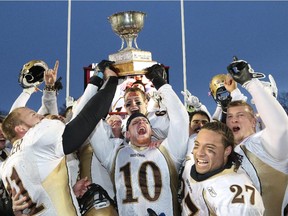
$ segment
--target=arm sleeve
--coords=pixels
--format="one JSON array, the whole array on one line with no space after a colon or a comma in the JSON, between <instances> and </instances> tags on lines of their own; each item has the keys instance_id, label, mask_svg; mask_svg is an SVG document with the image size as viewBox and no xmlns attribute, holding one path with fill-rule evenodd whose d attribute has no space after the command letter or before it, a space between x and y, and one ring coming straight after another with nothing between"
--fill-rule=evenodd
<instances>
[{"instance_id":1,"label":"arm sleeve","mask_svg":"<svg viewBox=\"0 0 288 216\"><path fill-rule=\"evenodd\" d=\"M221 105L219 105L217 104L215 111L212 117L211 122L212 120L216 120L220 121L222 116L222 110Z\"/></svg>"},{"instance_id":2,"label":"arm sleeve","mask_svg":"<svg viewBox=\"0 0 288 216\"><path fill-rule=\"evenodd\" d=\"M231 93L232 101L240 100L247 101L247 97L241 92L239 88L234 89Z\"/></svg>"},{"instance_id":3,"label":"arm sleeve","mask_svg":"<svg viewBox=\"0 0 288 216\"><path fill-rule=\"evenodd\" d=\"M168 134L167 138L165 140L166 143L163 145L169 149L169 153L174 156L174 160L181 164L184 158L187 151L187 143L189 136L189 117L185 107L180 100L169 84L165 84L158 90L160 95L162 98L163 104L167 107L167 111L170 120Z\"/></svg>"},{"instance_id":4,"label":"arm sleeve","mask_svg":"<svg viewBox=\"0 0 288 216\"><path fill-rule=\"evenodd\" d=\"M71 121L67 124L64 131L62 136L63 140L63 150L66 155L73 152L79 148L84 142L88 137L102 118L106 116L108 112L113 99L118 82L118 77L110 77L104 89L101 89L98 93L93 96L83 108L79 114Z\"/></svg>"},{"instance_id":5,"label":"arm sleeve","mask_svg":"<svg viewBox=\"0 0 288 216\"><path fill-rule=\"evenodd\" d=\"M100 89L103 83L103 80L100 78L96 76L92 76L83 94L80 99L78 99L79 101L75 107L73 107L73 113L72 120L76 117L83 108L86 103L98 92L98 89Z\"/></svg>"},{"instance_id":6,"label":"arm sleeve","mask_svg":"<svg viewBox=\"0 0 288 216\"><path fill-rule=\"evenodd\" d=\"M49 91L43 90L42 103L42 104L39 110L38 109L38 113L43 115L47 114L58 115L57 98L56 91Z\"/></svg>"},{"instance_id":7,"label":"arm sleeve","mask_svg":"<svg viewBox=\"0 0 288 216\"><path fill-rule=\"evenodd\" d=\"M87 103L98 91L98 87L91 84L88 84L83 94L78 100L76 105L74 106L73 104L73 113L72 120L76 117Z\"/></svg>"},{"instance_id":8,"label":"arm sleeve","mask_svg":"<svg viewBox=\"0 0 288 216\"><path fill-rule=\"evenodd\" d=\"M25 92L22 92L14 102L9 112L9 113L13 111L15 108L22 107L26 106L27 103L30 98L31 95Z\"/></svg>"},{"instance_id":9,"label":"arm sleeve","mask_svg":"<svg viewBox=\"0 0 288 216\"><path fill-rule=\"evenodd\" d=\"M252 79L250 83L247 84L246 88L250 94L251 94L258 112L262 120L265 125L265 129L263 129L262 140L263 138L263 146L270 155L276 159L281 160L287 159L288 151L288 147L287 143L288 137L288 118L286 112L276 98L275 98L265 90L261 82L257 79Z\"/></svg>"}]
</instances>

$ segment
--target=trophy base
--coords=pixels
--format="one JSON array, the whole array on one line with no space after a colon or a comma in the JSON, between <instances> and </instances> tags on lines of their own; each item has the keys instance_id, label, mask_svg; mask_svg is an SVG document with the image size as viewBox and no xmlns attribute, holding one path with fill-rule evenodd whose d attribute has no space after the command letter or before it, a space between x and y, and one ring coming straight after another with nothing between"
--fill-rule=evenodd
<instances>
[{"instance_id":1,"label":"trophy base","mask_svg":"<svg viewBox=\"0 0 288 216\"><path fill-rule=\"evenodd\" d=\"M114 67L119 70L118 74L119 76L136 75L140 75L145 74L145 73L144 69L153 65L157 63L158 62L152 61L152 56L151 52L147 51L138 50L133 48L134 49L129 49L120 51L116 53L109 55L109 60L111 61L115 61Z\"/></svg>"},{"instance_id":2,"label":"trophy base","mask_svg":"<svg viewBox=\"0 0 288 216\"><path fill-rule=\"evenodd\" d=\"M131 62L121 63L116 63L113 65L119 72L118 71L118 76L122 76L137 75L142 75L146 73L144 70L146 68L151 66L155 64L157 64L157 62L153 61L129 61Z\"/></svg>"},{"instance_id":3,"label":"trophy base","mask_svg":"<svg viewBox=\"0 0 288 216\"><path fill-rule=\"evenodd\" d=\"M152 56L151 52L147 51L139 50L133 48L131 49L123 50L113 54L109 55L109 59L110 61L114 61L117 63L123 63L133 61L152 61Z\"/></svg>"}]
</instances>

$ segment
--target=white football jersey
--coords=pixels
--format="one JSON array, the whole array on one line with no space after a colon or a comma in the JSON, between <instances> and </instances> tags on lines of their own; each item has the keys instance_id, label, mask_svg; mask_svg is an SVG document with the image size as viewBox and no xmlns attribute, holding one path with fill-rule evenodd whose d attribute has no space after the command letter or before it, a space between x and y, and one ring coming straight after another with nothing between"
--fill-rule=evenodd
<instances>
[{"instance_id":1,"label":"white football jersey","mask_svg":"<svg viewBox=\"0 0 288 216\"><path fill-rule=\"evenodd\" d=\"M184 196L181 204L182 208L182 216L193 215L217 215L250 216L263 215L264 211L264 205L260 194L254 186L249 178L244 171L237 173L233 171L234 167L225 170L205 180L197 182L190 175L191 168L194 163L186 163L182 177L184 185Z\"/></svg>"},{"instance_id":2,"label":"white football jersey","mask_svg":"<svg viewBox=\"0 0 288 216\"><path fill-rule=\"evenodd\" d=\"M23 195L28 197L28 201L33 203L30 207L23 212L29 214L45 216L60 215L80 215L76 198L71 187L64 153L62 143L62 134L65 126L61 121L55 120L44 119L28 131L23 138L14 143L9 158L3 163L2 163L0 172L6 189L11 195L11 188L15 188L16 192L23 191Z\"/></svg>"},{"instance_id":3,"label":"white football jersey","mask_svg":"<svg viewBox=\"0 0 288 216\"><path fill-rule=\"evenodd\" d=\"M102 130L100 130L102 122L98 124L93 134L90 138L90 142L97 157L111 174L114 185L116 189L116 195L119 214L125 216L131 215L136 216L148 215L147 209L151 207L158 215L162 213L168 216L179 215L178 202L177 204L178 171L187 151L187 147L189 119L187 112L185 108L169 84L165 84L158 90L161 95L163 103L167 108L167 112L169 116L168 135L159 148L148 148L140 149L132 145L115 146L113 142L109 141L109 134ZM179 127L180 124L184 127Z\"/></svg>"},{"instance_id":4,"label":"white football jersey","mask_svg":"<svg viewBox=\"0 0 288 216\"><path fill-rule=\"evenodd\" d=\"M265 126L263 130L248 137L239 144L234 150L243 156L242 166L251 179L256 188L259 190L263 198L265 209L265 215L284 215L284 209L288 204L288 144L288 117L284 110L276 99L264 89L262 83L257 79L253 79L247 84L246 88L252 96L258 112Z\"/></svg>"}]
</instances>

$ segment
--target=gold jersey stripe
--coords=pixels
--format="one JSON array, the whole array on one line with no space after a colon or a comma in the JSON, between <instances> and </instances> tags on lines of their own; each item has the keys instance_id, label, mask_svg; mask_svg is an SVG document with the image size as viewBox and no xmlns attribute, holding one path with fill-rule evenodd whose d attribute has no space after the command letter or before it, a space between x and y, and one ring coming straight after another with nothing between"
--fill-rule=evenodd
<instances>
[{"instance_id":1,"label":"gold jersey stripe","mask_svg":"<svg viewBox=\"0 0 288 216\"><path fill-rule=\"evenodd\" d=\"M286 188L288 183L288 175L281 172L275 169L262 161L251 152L244 146L242 144L241 148L247 157L254 167L260 182L262 190L261 193L265 209L265 216L273 216L282 214L281 210L284 197Z\"/></svg>"},{"instance_id":2,"label":"gold jersey stripe","mask_svg":"<svg viewBox=\"0 0 288 216\"><path fill-rule=\"evenodd\" d=\"M71 194L74 191L70 191L69 183L68 170L66 164L65 156L57 167L50 173L42 183L42 185L46 192L48 193L51 200L57 212L57 215L62 215L77 216L77 212L72 199Z\"/></svg>"}]
</instances>

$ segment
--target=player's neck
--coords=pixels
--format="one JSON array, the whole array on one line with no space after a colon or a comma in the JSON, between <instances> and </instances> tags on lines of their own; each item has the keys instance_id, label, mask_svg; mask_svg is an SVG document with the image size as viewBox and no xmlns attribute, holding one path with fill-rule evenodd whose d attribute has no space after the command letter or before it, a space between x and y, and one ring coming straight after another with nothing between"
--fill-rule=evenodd
<instances>
[{"instance_id":1,"label":"player's neck","mask_svg":"<svg viewBox=\"0 0 288 216\"><path fill-rule=\"evenodd\" d=\"M136 150L139 151L141 151L147 149L148 145L146 146L137 146L133 144L130 142L131 147Z\"/></svg>"}]
</instances>

